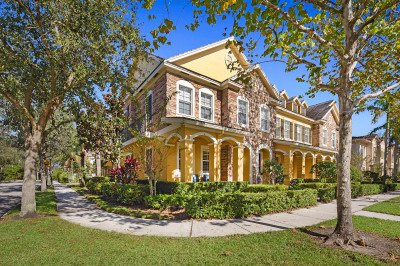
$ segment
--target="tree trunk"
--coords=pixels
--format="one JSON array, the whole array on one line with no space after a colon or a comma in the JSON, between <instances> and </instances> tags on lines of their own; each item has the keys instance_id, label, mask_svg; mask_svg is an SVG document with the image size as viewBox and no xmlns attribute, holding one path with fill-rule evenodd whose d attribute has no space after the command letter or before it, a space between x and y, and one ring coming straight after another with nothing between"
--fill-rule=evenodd
<instances>
[{"instance_id":1,"label":"tree trunk","mask_svg":"<svg viewBox=\"0 0 400 266\"><path fill-rule=\"evenodd\" d=\"M396 178L398 174L398 165L399 167L398 163L399 157L398 155L399 151L399 146L398 148L399 143L398 138L395 138L394 156L394 162L393 177Z\"/></svg>"},{"instance_id":2,"label":"tree trunk","mask_svg":"<svg viewBox=\"0 0 400 266\"><path fill-rule=\"evenodd\" d=\"M352 121L353 107L349 97L343 97L339 96L340 117L339 128L339 146L337 170L337 209L338 221L334 232L330 238L332 240L338 244L346 244L354 238L354 230L352 221L351 200L351 188L350 171L351 153L352 131Z\"/></svg>"},{"instance_id":3,"label":"tree trunk","mask_svg":"<svg viewBox=\"0 0 400 266\"><path fill-rule=\"evenodd\" d=\"M42 155L39 156L40 160L40 167L41 183L41 192L46 192L47 190L47 185L46 181L45 168L44 159Z\"/></svg>"},{"instance_id":4,"label":"tree trunk","mask_svg":"<svg viewBox=\"0 0 400 266\"><path fill-rule=\"evenodd\" d=\"M29 127L33 132L30 132L30 130L26 130L25 137L25 157L24 174L24 178L22 187L22 191L21 210L19 214L20 218L28 218L36 216L36 203L35 196L36 174L37 170L36 165L39 155L39 149L41 141L42 133L37 129L32 129Z\"/></svg>"},{"instance_id":5,"label":"tree trunk","mask_svg":"<svg viewBox=\"0 0 400 266\"><path fill-rule=\"evenodd\" d=\"M384 175L383 179L385 182L386 183L387 172L388 164L388 157L389 139L389 116L390 115L386 114L387 121L386 122L385 140L385 146L384 163Z\"/></svg>"},{"instance_id":6,"label":"tree trunk","mask_svg":"<svg viewBox=\"0 0 400 266\"><path fill-rule=\"evenodd\" d=\"M101 176L101 159L100 154L98 151L95 156L96 156L96 176Z\"/></svg>"}]
</instances>

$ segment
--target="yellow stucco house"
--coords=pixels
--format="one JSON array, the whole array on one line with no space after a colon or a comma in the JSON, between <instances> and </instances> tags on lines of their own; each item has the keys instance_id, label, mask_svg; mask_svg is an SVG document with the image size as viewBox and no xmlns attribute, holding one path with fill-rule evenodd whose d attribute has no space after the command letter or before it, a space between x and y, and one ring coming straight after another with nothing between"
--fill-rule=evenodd
<instances>
[{"instance_id":1,"label":"yellow stucco house","mask_svg":"<svg viewBox=\"0 0 400 266\"><path fill-rule=\"evenodd\" d=\"M165 145L168 149L168 157L162 171L164 180L172 181L193 182L198 177L206 176L211 181L248 181L253 184L258 181L258 177L263 161L275 159L284 165L286 173L289 177L284 183L288 183L291 178L314 178L309 169L315 162L325 160L335 161L337 149L338 110L334 100L310 106L297 96L291 97L284 91L279 91L272 85L259 65L251 66L246 58L233 43L226 45L230 38L221 41L165 59L154 56L141 67L142 73L136 77L137 81L134 86L139 95L145 91L147 95L140 95L141 102L147 101L152 116L161 115L161 109L167 98L171 97L161 118L165 124L150 134L157 134L165 137ZM235 61L239 62L241 68L248 70L252 78L250 84L245 86L235 81L238 73L228 69L227 65ZM125 107L133 125L138 107L128 100ZM128 135L124 143L124 153L129 155L134 139ZM150 146L147 151L149 156L153 156Z\"/></svg>"}]
</instances>

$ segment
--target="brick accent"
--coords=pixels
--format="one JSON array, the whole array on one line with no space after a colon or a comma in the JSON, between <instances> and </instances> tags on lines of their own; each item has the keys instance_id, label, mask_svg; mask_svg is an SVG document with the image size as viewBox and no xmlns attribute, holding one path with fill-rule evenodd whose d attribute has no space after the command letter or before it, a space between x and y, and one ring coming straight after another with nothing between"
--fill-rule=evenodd
<instances>
[{"instance_id":1,"label":"brick accent","mask_svg":"<svg viewBox=\"0 0 400 266\"><path fill-rule=\"evenodd\" d=\"M221 181L232 181L233 177L233 147L230 145L226 145L221 148Z\"/></svg>"}]
</instances>

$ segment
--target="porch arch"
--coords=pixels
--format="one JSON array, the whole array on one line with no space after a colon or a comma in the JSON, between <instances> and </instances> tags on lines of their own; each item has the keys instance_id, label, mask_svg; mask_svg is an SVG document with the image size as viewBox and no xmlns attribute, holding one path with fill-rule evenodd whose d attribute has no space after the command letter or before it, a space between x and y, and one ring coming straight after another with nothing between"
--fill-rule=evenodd
<instances>
[{"instance_id":1,"label":"porch arch","mask_svg":"<svg viewBox=\"0 0 400 266\"><path fill-rule=\"evenodd\" d=\"M169 140L174 137L176 137L180 140L178 141L182 140L182 136L181 135L177 133L172 133L174 134L169 135L165 141L165 145L168 146L172 145L167 143L169 142Z\"/></svg>"},{"instance_id":2,"label":"porch arch","mask_svg":"<svg viewBox=\"0 0 400 266\"><path fill-rule=\"evenodd\" d=\"M206 132L198 132L196 133L192 135L191 135L189 139L193 141L194 141L195 138L201 136L206 136L210 138L216 146L218 143L217 139L210 134Z\"/></svg>"},{"instance_id":3,"label":"porch arch","mask_svg":"<svg viewBox=\"0 0 400 266\"><path fill-rule=\"evenodd\" d=\"M258 146L256 152L256 161L257 173L261 172L260 171L260 169L259 154L260 150L264 149L268 150L269 154L270 160L272 159L272 150L269 146L265 144L262 144Z\"/></svg>"}]
</instances>

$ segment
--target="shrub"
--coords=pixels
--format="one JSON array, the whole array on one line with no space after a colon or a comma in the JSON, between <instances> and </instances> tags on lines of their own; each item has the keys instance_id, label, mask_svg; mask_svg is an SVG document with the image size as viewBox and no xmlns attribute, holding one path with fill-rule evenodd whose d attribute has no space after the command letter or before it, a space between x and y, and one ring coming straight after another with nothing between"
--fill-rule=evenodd
<instances>
[{"instance_id":1,"label":"shrub","mask_svg":"<svg viewBox=\"0 0 400 266\"><path fill-rule=\"evenodd\" d=\"M144 200L145 204L151 208L164 210L165 209L172 209L185 208L187 200L187 196L180 195L174 194L169 195L167 194L161 194L154 196L150 195L145 197Z\"/></svg>"},{"instance_id":2,"label":"shrub","mask_svg":"<svg viewBox=\"0 0 400 266\"><path fill-rule=\"evenodd\" d=\"M321 179L317 178L313 179L304 179L304 182L301 183L317 183L321 182Z\"/></svg>"},{"instance_id":3,"label":"shrub","mask_svg":"<svg viewBox=\"0 0 400 266\"><path fill-rule=\"evenodd\" d=\"M389 191L393 191L400 190L400 183L392 183L390 184L385 184L384 186L384 190L385 192Z\"/></svg>"},{"instance_id":4,"label":"shrub","mask_svg":"<svg viewBox=\"0 0 400 266\"><path fill-rule=\"evenodd\" d=\"M305 189L307 190L291 191L277 191L266 193L231 193L219 194L215 193L201 194L196 196L188 197L186 207L186 211L189 216L193 218L217 218L221 219L230 218L239 218L246 217L252 214L257 215L263 215L268 213L279 212L295 208L305 207L316 204L317 200L317 190Z\"/></svg>"},{"instance_id":5,"label":"shrub","mask_svg":"<svg viewBox=\"0 0 400 266\"><path fill-rule=\"evenodd\" d=\"M86 184L86 188L93 194L99 195L102 194L102 184L111 180L109 179L111 178L107 177L97 176L90 179L89 180Z\"/></svg>"},{"instance_id":6,"label":"shrub","mask_svg":"<svg viewBox=\"0 0 400 266\"><path fill-rule=\"evenodd\" d=\"M383 185L375 184L363 184L361 185L352 185L351 190L351 194L352 198L360 197L360 196L377 194L381 193L384 191L384 187Z\"/></svg>"},{"instance_id":7,"label":"shrub","mask_svg":"<svg viewBox=\"0 0 400 266\"><path fill-rule=\"evenodd\" d=\"M23 179L24 171L24 170L23 166L19 165L15 165L17 166L11 166L4 168L2 175L2 179Z\"/></svg>"},{"instance_id":8,"label":"shrub","mask_svg":"<svg viewBox=\"0 0 400 266\"><path fill-rule=\"evenodd\" d=\"M350 167L351 174L350 172L351 177L351 181L361 182L363 180L363 176L361 171L356 167L352 165Z\"/></svg>"},{"instance_id":9,"label":"shrub","mask_svg":"<svg viewBox=\"0 0 400 266\"><path fill-rule=\"evenodd\" d=\"M323 161L325 162L319 162L313 165L311 169L310 173L315 173L317 177L321 178L322 179L331 178L335 178L337 175L337 167L336 163L327 161Z\"/></svg>"},{"instance_id":10,"label":"shrub","mask_svg":"<svg viewBox=\"0 0 400 266\"><path fill-rule=\"evenodd\" d=\"M53 175L53 179L56 180L57 180L61 183L67 183L69 182L67 174L62 168L58 168L58 169L54 171Z\"/></svg>"},{"instance_id":11,"label":"shrub","mask_svg":"<svg viewBox=\"0 0 400 266\"><path fill-rule=\"evenodd\" d=\"M375 180L375 181L379 180L379 174L377 172L371 171L366 171L364 174L364 178L370 180Z\"/></svg>"},{"instance_id":12,"label":"shrub","mask_svg":"<svg viewBox=\"0 0 400 266\"><path fill-rule=\"evenodd\" d=\"M268 182L269 183L277 183L282 184L284 183L284 179L288 176L284 174L284 169L283 165L275 161L271 160L272 161L267 160L264 162L263 169L263 174L264 180Z\"/></svg>"},{"instance_id":13,"label":"shrub","mask_svg":"<svg viewBox=\"0 0 400 266\"><path fill-rule=\"evenodd\" d=\"M149 186L147 185L138 184L132 185L134 184L117 184L113 182L104 182L101 187L102 191L102 195L107 198L111 199L119 203L130 205L140 204L144 202L144 197L149 195Z\"/></svg>"},{"instance_id":14,"label":"shrub","mask_svg":"<svg viewBox=\"0 0 400 266\"><path fill-rule=\"evenodd\" d=\"M328 202L334 200L336 197L336 187L325 187L327 188L322 188L318 189L318 196L320 201L323 202Z\"/></svg>"},{"instance_id":15,"label":"shrub","mask_svg":"<svg viewBox=\"0 0 400 266\"><path fill-rule=\"evenodd\" d=\"M303 189L307 188L312 189L317 189L317 190L321 188L329 188L336 187L336 183L304 183L302 184L298 184L299 189Z\"/></svg>"},{"instance_id":16,"label":"shrub","mask_svg":"<svg viewBox=\"0 0 400 266\"><path fill-rule=\"evenodd\" d=\"M252 193L268 192L273 191L283 191L288 190L288 186L284 185L248 185L245 191L245 192Z\"/></svg>"},{"instance_id":17,"label":"shrub","mask_svg":"<svg viewBox=\"0 0 400 266\"><path fill-rule=\"evenodd\" d=\"M157 190L158 194L176 194L183 195L192 194L200 192L216 192L220 193L231 192L240 192L245 191L249 183L247 182L207 182L191 183L177 182L161 181L157 181ZM138 181L138 183L143 184L147 183L147 181L143 180Z\"/></svg>"}]
</instances>

